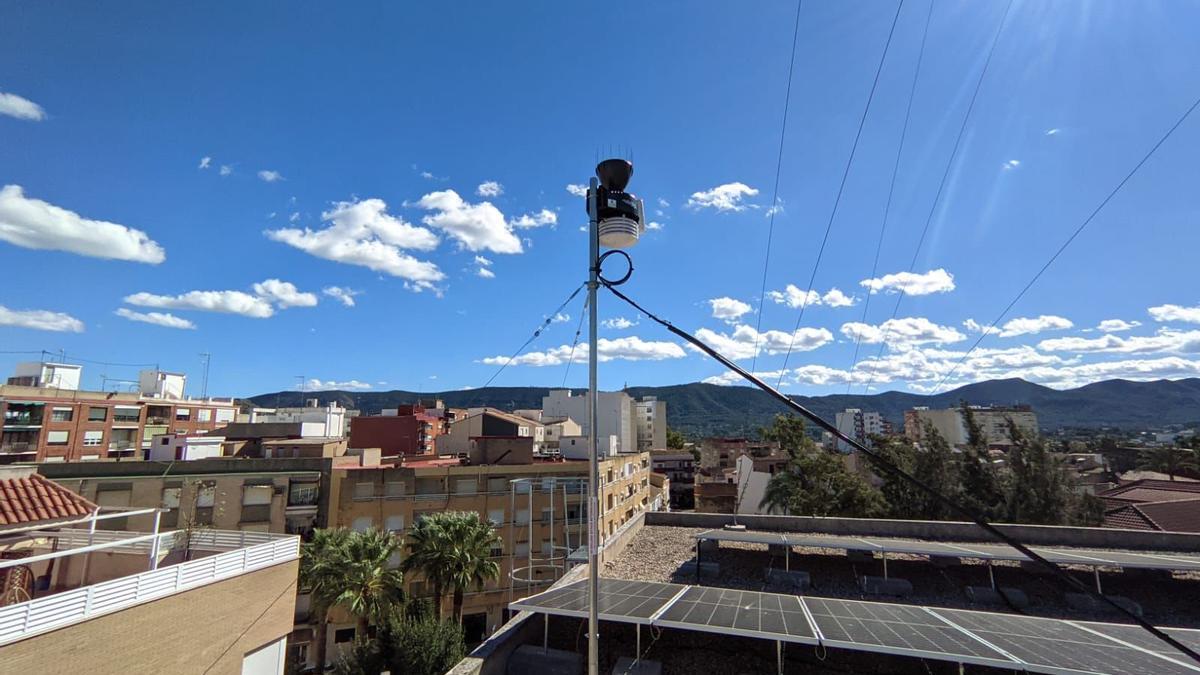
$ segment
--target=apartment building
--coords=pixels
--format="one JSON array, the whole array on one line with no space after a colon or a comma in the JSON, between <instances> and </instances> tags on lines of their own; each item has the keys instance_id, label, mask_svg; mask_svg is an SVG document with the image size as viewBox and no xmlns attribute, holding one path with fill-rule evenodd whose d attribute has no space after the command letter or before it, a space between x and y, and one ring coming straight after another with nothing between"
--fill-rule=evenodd
<instances>
[{"instance_id":1,"label":"apartment building","mask_svg":"<svg viewBox=\"0 0 1200 675\"><path fill-rule=\"evenodd\" d=\"M749 455L753 457L768 457L776 455L779 450L777 444L761 441L756 441L743 438L706 438L701 441L699 450L700 456L698 471L707 476L719 476L724 469L733 469L737 458L743 455Z\"/></svg>"},{"instance_id":2,"label":"apartment building","mask_svg":"<svg viewBox=\"0 0 1200 675\"><path fill-rule=\"evenodd\" d=\"M306 405L302 407L256 408L251 410L246 421L252 423L303 423L309 428L314 428L313 425L320 425L320 432L315 431L310 435L337 438L346 436L348 410L335 402L320 407L318 399L306 399Z\"/></svg>"},{"instance_id":3,"label":"apartment building","mask_svg":"<svg viewBox=\"0 0 1200 675\"><path fill-rule=\"evenodd\" d=\"M587 461L539 460L519 465L468 465L451 458L405 460L403 464L333 468L333 483L339 486L331 496L329 523L358 529L381 528L403 536L422 516L448 511L473 511L494 524L503 542L493 553L501 569L501 579L465 596L464 623L471 641L486 636L505 621L504 606L513 599L541 591L563 573L568 553L586 545L586 480L588 465ZM622 455L600 462L600 529L602 540L614 536L621 527L644 511L665 506L664 486L652 486L649 453ZM418 575L410 575L406 580L408 593L420 597L432 592ZM352 638L354 623L348 620L329 632Z\"/></svg>"},{"instance_id":4,"label":"apartment building","mask_svg":"<svg viewBox=\"0 0 1200 675\"><path fill-rule=\"evenodd\" d=\"M202 400L167 397L183 390L179 382L183 376L156 371L144 371L144 387L135 392L103 392L45 386L41 376L15 376L9 379L10 384L0 385L0 413L4 421L0 433L0 463L29 462L64 462L140 458L156 435L169 433L192 434L211 431L234 420L237 410L233 400L211 398ZM59 374L73 372L62 364L40 364L42 372L59 384L78 384L78 378ZM28 372L33 366L24 365L18 372Z\"/></svg>"},{"instance_id":5,"label":"apartment building","mask_svg":"<svg viewBox=\"0 0 1200 675\"><path fill-rule=\"evenodd\" d=\"M982 430L989 446L1003 449L1012 445L1008 424L1010 420L1023 432L1035 436L1039 431L1037 416L1029 405L1014 406L971 406L973 417ZM924 439L925 425L930 424L953 447L962 447L969 441L965 419L960 408L936 409L918 407L905 412L905 436L916 443Z\"/></svg>"},{"instance_id":6,"label":"apartment building","mask_svg":"<svg viewBox=\"0 0 1200 675\"><path fill-rule=\"evenodd\" d=\"M666 448L667 415L666 410L666 402L657 400L655 396L643 396L640 400L635 402L634 415L636 426L637 448L639 452Z\"/></svg>"},{"instance_id":7,"label":"apartment building","mask_svg":"<svg viewBox=\"0 0 1200 675\"><path fill-rule=\"evenodd\" d=\"M619 452L632 452L638 449L638 435L635 420L635 401L627 393L620 392L599 392L597 398L597 424L600 437L616 436ZM588 419L588 394L574 395L571 390L551 390L543 399L543 419L557 419L570 418L580 424L582 436L591 435Z\"/></svg>"},{"instance_id":8,"label":"apartment building","mask_svg":"<svg viewBox=\"0 0 1200 675\"><path fill-rule=\"evenodd\" d=\"M379 448L384 457L433 455L438 453L437 440L446 430L445 415L427 411L421 404L412 404L384 411L380 416L356 416L350 425L349 438L349 447L358 449L369 448Z\"/></svg>"},{"instance_id":9,"label":"apartment building","mask_svg":"<svg viewBox=\"0 0 1200 675\"><path fill-rule=\"evenodd\" d=\"M880 413L853 408L849 408L836 414L835 421L838 430L859 443L871 447L871 436L880 436L887 433L888 425ZM838 451L846 453L853 451L852 445L838 439L836 443Z\"/></svg>"},{"instance_id":10,"label":"apartment building","mask_svg":"<svg viewBox=\"0 0 1200 675\"><path fill-rule=\"evenodd\" d=\"M449 425L449 429L445 436L438 439L438 452L443 455L456 455L467 453L471 439L482 437L514 437L529 438L532 443L532 451L540 455L545 439L545 427L540 423L524 417L492 408L474 408L468 410L466 415Z\"/></svg>"},{"instance_id":11,"label":"apartment building","mask_svg":"<svg viewBox=\"0 0 1200 675\"><path fill-rule=\"evenodd\" d=\"M657 449L651 451L652 472L666 476L669 480L670 490L669 496L672 509L688 509L694 506L694 495L693 490L695 466L695 457L690 451L682 450Z\"/></svg>"},{"instance_id":12,"label":"apartment building","mask_svg":"<svg viewBox=\"0 0 1200 675\"><path fill-rule=\"evenodd\" d=\"M293 627L299 544L297 536L207 530L185 534L111 530L111 522L148 514L149 508L125 512L94 503L33 473L33 467L0 468L0 584L6 591L0 598L0 673L71 672L149 674L205 671L216 675L284 675L287 638Z\"/></svg>"}]
</instances>

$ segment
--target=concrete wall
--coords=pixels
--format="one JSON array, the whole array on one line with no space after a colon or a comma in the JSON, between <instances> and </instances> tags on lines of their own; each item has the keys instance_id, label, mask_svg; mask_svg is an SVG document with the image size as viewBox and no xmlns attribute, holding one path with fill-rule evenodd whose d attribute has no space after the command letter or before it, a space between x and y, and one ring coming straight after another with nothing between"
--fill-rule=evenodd
<instances>
[{"instance_id":1,"label":"concrete wall","mask_svg":"<svg viewBox=\"0 0 1200 675\"><path fill-rule=\"evenodd\" d=\"M821 533L866 536L903 537L932 540L996 542L974 523L954 522L749 515L738 515L738 522L751 529L774 531ZM997 524L998 528L1026 544L1164 551L1200 552L1200 535L1194 534L1096 528ZM666 512L647 512L644 524L699 528L717 528L734 521L731 515L714 513Z\"/></svg>"},{"instance_id":2,"label":"concrete wall","mask_svg":"<svg viewBox=\"0 0 1200 675\"><path fill-rule=\"evenodd\" d=\"M120 673L128 675L171 673L207 673L211 675L239 675L245 655L288 635L292 631L298 563L293 561L197 588L37 636L0 648L0 675L43 673Z\"/></svg>"}]
</instances>

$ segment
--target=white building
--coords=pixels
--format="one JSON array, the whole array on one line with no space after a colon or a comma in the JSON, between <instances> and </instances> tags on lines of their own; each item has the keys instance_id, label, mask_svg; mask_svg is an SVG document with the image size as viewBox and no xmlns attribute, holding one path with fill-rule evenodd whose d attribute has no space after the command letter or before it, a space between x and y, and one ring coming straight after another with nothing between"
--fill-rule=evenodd
<instances>
[{"instance_id":1,"label":"white building","mask_svg":"<svg viewBox=\"0 0 1200 675\"><path fill-rule=\"evenodd\" d=\"M251 411L250 423L304 423L310 430L309 424L321 424L321 431L311 435L330 437L345 437L347 409L333 402L323 407L319 407L317 399L308 399L306 407L256 408Z\"/></svg>"},{"instance_id":2,"label":"white building","mask_svg":"<svg viewBox=\"0 0 1200 675\"><path fill-rule=\"evenodd\" d=\"M637 448L640 453L654 449L666 449L666 433L667 427L666 416L666 403L658 400L653 396L643 396L641 400L635 403L635 416L637 439Z\"/></svg>"},{"instance_id":3,"label":"white building","mask_svg":"<svg viewBox=\"0 0 1200 675\"><path fill-rule=\"evenodd\" d=\"M877 412L868 412L855 408L850 408L836 414L836 425L839 431L862 444L871 447L870 436L875 435L883 435L885 431L885 425L883 417ZM853 450L852 446L838 439L837 446L839 451L848 453Z\"/></svg>"},{"instance_id":4,"label":"white building","mask_svg":"<svg viewBox=\"0 0 1200 675\"><path fill-rule=\"evenodd\" d=\"M562 436L559 440L559 451L564 459L582 460L590 457L590 453L587 436ZM617 436L602 436L599 440L599 460L618 455L618 443Z\"/></svg>"},{"instance_id":5,"label":"white building","mask_svg":"<svg viewBox=\"0 0 1200 675\"><path fill-rule=\"evenodd\" d=\"M159 461L184 460L195 460L222 456L225 437L217 435L168 433L154 436L149 447L149 459Z\"/></svg>"},{"instance_id":6,"label":"white building","mask_svg":"<svg viewBox=\"0 0 1200 675\"><path fill-rule=\"evenodd\" d=\"M597 423L599 435L602 439L607 436L617 436L618 452L637 452L637 428L635 422L635 401L624 392L599 392L597 403ZM590 435L587 394L575 395L569 390L551 390L543 399L543 417L548 419L570 418L581 424L581 433L585 436Z\"/></svg>"},{"instance_id":7,"label":"white building","mask_svg":"<svg viewBox=\"0 0 1200 675\"><path fill-rule=\"evenodd\" d=\"M7 384L13 385L70 390L78 390L80 386L81 366L77 365L46 362L23 362L16 364L13 377L9 378Z\"/></svg>"},{"instance_id":8,"label":"white building","mask_svg":"<svg viewBox=\"0 0 1200 675\"><path fill-rule=\"evenodd\" d=\"M568 418L545 423L544 430L544 441L543 448L549 450L554 450L560 448L560 442L563 437L582 435L582 428L578 423L569 418Z\"/></svg>"},{"instance_id":9,"label":"white building","mask_svg":"<svg viewBox=\"0 0 1200 675\"><path fill-rule=\"evenodd\" d=\"M183 374L166 372L159 370L144 370L139 373L139 391L143 396L151 398L183 400L187 376Z\"/></svg>"}]
</instances>

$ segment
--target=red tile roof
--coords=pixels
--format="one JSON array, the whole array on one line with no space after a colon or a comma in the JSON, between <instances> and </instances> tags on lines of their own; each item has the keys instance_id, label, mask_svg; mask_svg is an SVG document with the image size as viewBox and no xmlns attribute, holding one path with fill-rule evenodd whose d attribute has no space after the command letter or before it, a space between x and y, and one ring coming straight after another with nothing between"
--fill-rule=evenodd
<instances>
[{"instance_id":1,"label":"red tile roof","mask_svg":"<svg viewBox=\"0 0 1200 675\"><path fill-rule=\"evenodd\" d=\"M1159 531L1200 533L1200 497L1189 499L1129 504L1105 512L1104 526L1130 529L1155 530Z\"/></svg>"},{"instance_id":2,"label":"red tile roof","mask_svg":"<svg viewBox=\"0 0 1200 675\"><path fill-rule=\"evenodd\" d=\"M44 521L53 521L88 516L96 510L96 505L79 495L36 474L18 478L0 479L0 528L31 525Z\"/></svg>"}]
</instances>

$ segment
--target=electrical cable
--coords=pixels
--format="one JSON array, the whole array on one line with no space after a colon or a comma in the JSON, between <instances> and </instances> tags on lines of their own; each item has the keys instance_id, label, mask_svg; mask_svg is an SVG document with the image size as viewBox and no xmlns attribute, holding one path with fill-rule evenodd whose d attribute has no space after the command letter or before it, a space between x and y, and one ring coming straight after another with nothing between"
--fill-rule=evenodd
<instances>
[{"instance_id":1,"label":"electrical cable","mask_svg":"<svg viewBox=\"0 0 1200 675\"><path fill-rule=\"evenodd\" d=\"M776 386L779 386L786 372L788 362L795 344L795 336L799 329L806 309L809 304L809 294L814 292L812 288L835 220L849 174L873 99L903 5L906 0L900 0L891 25L858 126L833 205L808 283L802 291L804 295L794 330L791 335L785 357Z\"/></svg>"},{"instance_id":2,"label":"electrical cable","mask_svg":"<svg viewBox=\"0 0 1200 675\"><path fill-rule=\"evenodd\" d=\"M1115 602L1108 596L1096 591L1010 535L1005 533L972 509L945 495L897 466L881 454L850 437L833 424L798 403L725 357L702 341L649 311L615 288L602 281L608 291L669 331L711 357L795 412L873 461L882 471L919 489L956 513L974 523L994 538L1015 549L1077 590L1099 600L1128 618L1154 636L1200 663L1200 654L1151 624L1127 608Z\"/></svg>"},{"instance_id":3,"label":"electrical cable","mask_svg":"<svg viewBox=\"0 0 1200 675\"><path fill-rule=\"evenodd\" d=\"M890 179L888 194L883 215L879 237L869 278L875 278L878 271L878 265L888 221L901 159L906 140L916 89L923 60L934 3L930 1L919 50L918 57L912 80L898 147ZM862 335L861 330L856 337L852 363L847 373L853 373L859 357ZM865 324L872 295L868 292L864 300L860 322ZM849 394L853 380L848 376L846 393Z\"/></svg>"},{"instance_id":4,"label":"electrical cable","mask_svg":"<svg viewBox=\"0 0 1200 675\"><path fill-rule=\"evenodd\" d=\"M543 331L550 326L554 319L578 294L585 287L586 283L581 283L552 313L548 314L543 322L533 333L500 367L487 381L480 389L488 387L536 338L540 336Z\"/></svg>"},{"instance_id":5,"label":"electrical cable","mask_svg":"<svg viewBox=\"0 0 1200 675\"><path fill-rule=\"evenodd\" d=\"M762 280L755 328L756 332L755 339L754 360L752 364L756 362L763 306L765 302L765 292L773 234L773 227L776 214L778 210L778 192L789 108L795 61L795 57L798 40L798 33L802 4L802 0L797 0L797 4L794 25L793 36L781 126L780 138L778 148L777 159L769 218L767 244L764 259Z\"/></svg>"},{"instance_id":6,"label":"electrical cable","mask_svg":"<svg viewBox=\"0 0 1200 675\"><path fill-rule=\"evenodd\" d=\"M583 306L580 313L580 317L574 337L569 357L567 361L562 384L562 387L565 388L576 349L581 336L582 326L585 317L587 313L588 305L588 299L585 295Z\"/></svg>"},{"instance_id":7,"label":"electrical cable","mask_svg":"<svg viewBox=\"0 0 1200 675\"><path fill-rule=\"evenodd\" d=\"M1007 315L1018 302L1115 196L1168 139L1175 132L1200 104L1200 97L1196 100L1110 192L1050 257L1007 305L1003 310L981 333L969 349L953 366L931 391L930 395L935 394L949 379L992 331Z\"/></svg>"},{"instance_id":8,"label":"electrical cable","mask_svg":"<svg viewBox=\"0 0 1200 675\"><path fill-rule=\"evenodd\" d=\"M955 160L961 145L965 130L973 112L981 86L987 73L1000 37L1002 33L1012 6L1012 0L1009 0L993 38L959 129L951 152L948 158L933 201L919 237L908 271L910 274L914 270L934 215L936 211ZM893 324L883 322L885 327L876 356L877 360L881 357ZM898 314L905 292L900 288L890 320L894 320ZM873 375L868 381L864 390L868 390L875 380Z\"/></svg>"}]
</instances>

